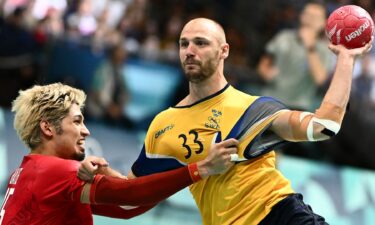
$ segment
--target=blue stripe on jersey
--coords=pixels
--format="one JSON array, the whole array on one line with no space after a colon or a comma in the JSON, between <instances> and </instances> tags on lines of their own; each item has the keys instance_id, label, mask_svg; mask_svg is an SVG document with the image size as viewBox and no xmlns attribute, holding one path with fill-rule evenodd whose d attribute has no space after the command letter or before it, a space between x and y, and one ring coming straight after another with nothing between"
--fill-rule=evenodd
<instances>
[{"instance_id":1,"label":"blue stripe on jersey","mask_svg":"<svg viewBox=\"0 0 375 225\"><path fill-rule=\"evenodd\" d=\"M234 126L226 138L227 139L231 138L235 138L239 139L248 129L258 121L282 109L286 109L286 106L282 104L282 103L271 97L260 97L252 103L246 110L241 117Z\"/></svg>"},{"instance_id":2,"label":"blue stripe on jersey","mask_svg":"<svg viewBox=\"0 0 375 225\"><path fill-rule=\"evenodd\" d=\"M138 177L152 174L156 173L170 170L178 168L185 166L179 162L175 159L169 158L147 158L145 151L145 147L144 144L141 152L138 158L133 165L131 169L134 175Z\"/></svg>"},{"instance_id":3,"label":"blue stripe on jersey","mask_svg":"<svg viewBox=\"0 0 375 225\"><path fill-rule=\"evenodd\" d=\"M218 143L222 141L222 138L221 131L218 131L216 136L215 143Z\"/></svg>"},{"instance_id":4,"label":"blue stripe on jersey","mask_svg":"<svg viewBox=\"0 0 375 225\"><path fill-rule=\"evenodd\" d=\"M241 117L237 122L229 133L226 139L232 138L239 139L245 134L247 130L251 128L255 123L264 118L268 116L272 115L278 111L286 108L286 106L279 101L271 97L260 97L250 105L246 110ZM272 132L266 132L271 124L267 125L249 144L246 148L244 152L244 157L250 159L266 153L270 151L275 147L281 144L285 143L285 141Z\"/></svg>"},{"instance_id":5,"label":"blue stripe on jersey","mask_svg":"<svg viewBox=\"0 0 375 225\"><path fill-rule=\"evenodd\" d=\"M244 157L248 159L251 159L267 153L289 142L280 138L275 134L270 132L267 132L268 126L257 135L257 137L252 140L246 148L244 152Z\"/></svg>"}]
</instances>

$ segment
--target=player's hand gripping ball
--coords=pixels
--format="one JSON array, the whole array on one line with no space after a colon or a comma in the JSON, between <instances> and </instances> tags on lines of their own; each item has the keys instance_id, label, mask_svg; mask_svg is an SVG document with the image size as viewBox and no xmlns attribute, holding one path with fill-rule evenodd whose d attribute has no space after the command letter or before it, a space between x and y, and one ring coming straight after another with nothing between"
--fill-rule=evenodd
<instances>
[{"instance_id":1,"label":"player's hand gripping ball","mask_svg":"<svg viewBox=\"0 0 375 225\"><path fill-rule=\"evenodd\" d=\"M370 41L374 31L374 23L371 17L366 10L358 6L354 5L347 5L339 8L332 12L328 18L325 30L327 36L331 42L335 45L343 44L346 48L351 49L361 47L365 45Z\"/></svg>"}]
</instances>

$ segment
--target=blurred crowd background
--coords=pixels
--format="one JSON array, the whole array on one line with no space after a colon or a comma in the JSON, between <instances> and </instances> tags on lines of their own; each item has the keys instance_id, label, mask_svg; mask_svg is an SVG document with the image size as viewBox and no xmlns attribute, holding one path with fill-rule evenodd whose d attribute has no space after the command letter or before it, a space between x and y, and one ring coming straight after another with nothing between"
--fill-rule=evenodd
<instances>
[{"instance_id":1,"label":"blurred crowd background","mask_svg":"<svg viewBox=\"0 0 375 225\"><path fill-rule=\"evenodd\" d=\"M320 10L305 11L306 0L265 0L261 1L221 0L47 0L2 0L0 5L0 105L5 109L9 109L11 102L17 95L18 91L34 85L60 81L82 89L88 94L88 98L85 116L89 122L99 123L133 132L145 131L153 117L161 110L174 104L187 93L189 87L179 67L178 46L179 34L185 22L193 18L202 17L212 18L222 24L227 34L227 41L230 45L230 57L226 60L225 74L232 86L253 95L270 95L280 99L292 108L314 111L326 90L334 69L335 56L327 50L327 42L322 28L318 24L314 33L303 31L301 23L321 23L319 16L323 15L323 22L330 12L342 5L355 4L365 8L374 18L375 12L375 3L371 0L338 0L320 1L326 11L320 14ZM372 151L375 144L375 49L355 64L350 106L339 135L328 141L317 143L290 144L279 150L286 154L308 158L370 169L375 169L375 155ZM322 65L311 64L305 53L310 50L319 52ZM316 38L316 49L307 48L301 41L301 34ZM324 67L320 77L311 77L310 72Z\"/></svg>"}]
</instances>

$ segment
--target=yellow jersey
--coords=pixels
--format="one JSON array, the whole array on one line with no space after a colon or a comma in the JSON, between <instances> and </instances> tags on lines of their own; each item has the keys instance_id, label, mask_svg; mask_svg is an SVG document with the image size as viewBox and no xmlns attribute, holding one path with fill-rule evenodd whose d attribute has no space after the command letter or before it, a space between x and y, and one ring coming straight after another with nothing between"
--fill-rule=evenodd
<instances>
[{"instance_id":1,"label":"yellow jersey","mask_svg":"<svg viewBox=\"0 0 375 225\"><path fill-rule=\"evenodd\" d=\"M218 92L191 105L179 107L172 107L158 114L151 124L146 136L144 146L138 158L132 167L132 171L137 177L180 167L190 163L202 160L206 157L212 143L219 142L224 139L235 138L240 141L239 150L239 162L224 174L211 176L190 186L190 190L198 206L205 225L227 225L231 224L240 225L258 224L270 211L275 204L293 192L289 182L275 167L275 153L271 150L276 146L286 142L268 129L275 117L285 109L284 105L273 98L253 96L246 94L235 89L228 85Z\"/></svg>"}]
</instances>

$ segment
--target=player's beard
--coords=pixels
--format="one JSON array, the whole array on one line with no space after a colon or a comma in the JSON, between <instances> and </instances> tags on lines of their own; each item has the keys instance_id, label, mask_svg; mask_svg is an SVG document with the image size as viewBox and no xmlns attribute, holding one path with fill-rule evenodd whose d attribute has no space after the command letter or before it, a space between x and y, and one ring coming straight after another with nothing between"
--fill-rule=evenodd
<instances>
[{"instance_id":1,"label":"player's beard","mask_svg":"<svg viewBox=\"0 0 375 225\"><path fill-rule=\"evenodd\" d=\"M74 160L79 161L83 161L85 158L85 153L77 153L74 158Z\"/></svg>"},{"instance_id":2,"label":"player's beard","mask_svg":"<svg viewBox=\"0 0 375 225\"><path fill-rule=\"evenodd\" d=\"M217 69L219 62L220 61L215 58L211 58L203 64L202 62L197 61L193 61L193 62L195 66L199 66L199 70L195 71L190 71L186 69L185 68L187 59L183 64L183 68L185 75L190 82L195 83L199 83L211 77Z\"/></svg>"}]
</instances>

